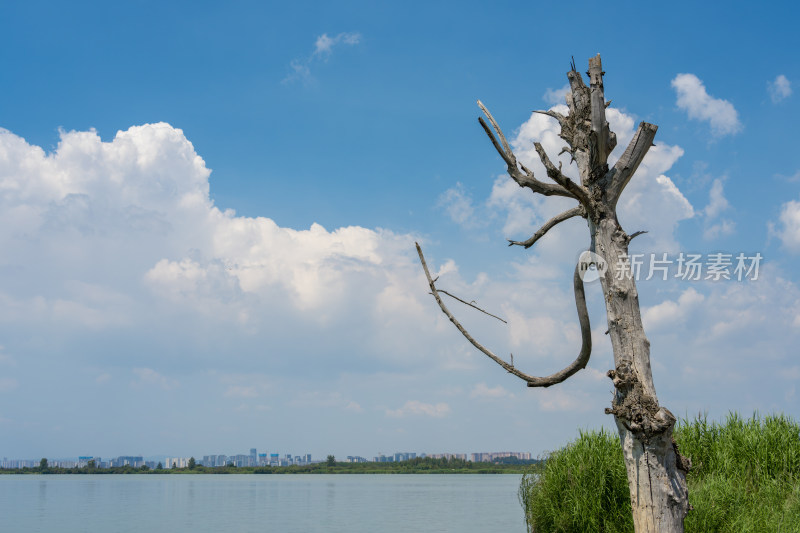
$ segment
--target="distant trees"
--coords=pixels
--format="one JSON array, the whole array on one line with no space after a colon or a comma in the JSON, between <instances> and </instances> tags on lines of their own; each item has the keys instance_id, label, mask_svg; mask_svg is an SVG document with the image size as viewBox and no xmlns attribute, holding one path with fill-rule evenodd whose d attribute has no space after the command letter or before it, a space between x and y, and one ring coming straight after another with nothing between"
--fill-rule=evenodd
<instances>
[{"instance_id":1,"label":"distant trees","mask_svg":"<svg viewBox=\"0 0 800 533\"><path fill-rule=\"evenodd\" d=\"M196 462L194 458L195 457L190 457L189 461L188 462L188 467L191 471L192 470L196 467Z\"/></svg>"},{"instance_id":2,"label":"distant trees","mask_svg":"<svg viewBox=\"0 0 800 533\"><path fill-rule=\"evenodd\" d=\"M519 465L529 465L538 463L538 459L521 459L511 456L513 457L503 457L497 458L492 460L492 463L496 464Z\"/></svg>"},{"instance_id":3,"label":"distant trees","mask_svg":"<svg viewBox=\"0 0 800 533\"><path fill-rule=\"evenodd\" d=\"M464 459L452 457L433 458L429 457L419 457L405 461L348 463L349 462L337 462L334 456L330 455L327 460L303 465L294 465L282 467L235 467L232 462L225 468L207 468L196 461L192 473L225 474L237 473L248 474L304 474L359 473L363 474L394 473L428 473L432 472L455 473L523 473L523 464L509 464L468 461ZM10 473L37 474L152 474L186 474L190 469L185 467L169 469L160 461L153 467L146 465L136 467L132 465L99 467L96 462L93 468L88 465L71 467L55 466L48 462L44 469L40 466L27 466L20 469L0 469L0 475Z\"/></svg>"},{"instance_id":4,"label":"distant trees","mask_svg":"<svg viewBox=\"0 0 800 533\"><path fill-rule=\"evenodd\" d=\"M40 461L39 466L40 470L44 470L48 468L48 462L47 458L42 458Z\"/></svg>"}]
</instances>

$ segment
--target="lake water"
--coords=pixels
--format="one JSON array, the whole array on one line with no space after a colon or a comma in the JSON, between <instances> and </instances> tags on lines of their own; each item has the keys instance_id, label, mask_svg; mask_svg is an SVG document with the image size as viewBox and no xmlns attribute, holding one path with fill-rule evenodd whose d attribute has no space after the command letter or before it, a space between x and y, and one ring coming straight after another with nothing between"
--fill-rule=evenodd
<instances>
[{"instance_id":1,"label":"lake water","mask_svg":"<svg viewBox=\"0 0 800 533\"><path fill-rule=\"evenodd\" d=\"M435 532L474 533L525 533L523 513L517 498L520 475L0 475L0 529L3 533L22 532L175 532L374 533L431 533Z\"/></svg>"}]
</instances>

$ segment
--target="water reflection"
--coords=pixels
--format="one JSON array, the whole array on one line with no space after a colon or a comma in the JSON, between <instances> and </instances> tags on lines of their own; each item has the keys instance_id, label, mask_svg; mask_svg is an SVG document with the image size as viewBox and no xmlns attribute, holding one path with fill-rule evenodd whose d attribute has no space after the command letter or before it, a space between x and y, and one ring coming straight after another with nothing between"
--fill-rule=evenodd
<instances>
[{"instance_id":1,"label":"water reflection","mask_svg":"<svg viewBox=\"0 0 800 533\"><path fill-rule=\"evenodd\" d=\"M47 508L47 480L43 478L39 480L38 487L38 498L37 515L40 520L44 518L46 514Z\"/></svg>"},{"instance_id":2,"label":"water reflection","mask_svg":"<svg viewBox=\"0 0 800 533\"><path fill-rule=\"evenodd\" d=\"M0 531L57 531L67 533L90 531L202 533L222 531L291 533L388 533L456 531L460 533L495 532L525 533L525 527L517 496L520 477L512 475L315 475L134 475L28 476L0 475Z\"/></svg>"}]
</instances>

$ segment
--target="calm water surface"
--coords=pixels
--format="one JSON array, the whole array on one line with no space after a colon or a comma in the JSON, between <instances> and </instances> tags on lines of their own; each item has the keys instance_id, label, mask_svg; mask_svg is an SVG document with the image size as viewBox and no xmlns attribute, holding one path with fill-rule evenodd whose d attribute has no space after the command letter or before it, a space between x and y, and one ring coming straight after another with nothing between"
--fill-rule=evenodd
<instances>
[{"instance_id":1,"label":"calm water surface","mask_svg":"<svg viewBox=\"0 0 800 533\"><path fill-rule=\"evenodd\" d=\"M482 533L525 533L524 518L516 495L521 476L515 475L60 475L1 475L0 480L0 529L3 533L20 532L263 532L286 533L326 532L366 533L435 532Z\"/></svg>"}]
</instances>

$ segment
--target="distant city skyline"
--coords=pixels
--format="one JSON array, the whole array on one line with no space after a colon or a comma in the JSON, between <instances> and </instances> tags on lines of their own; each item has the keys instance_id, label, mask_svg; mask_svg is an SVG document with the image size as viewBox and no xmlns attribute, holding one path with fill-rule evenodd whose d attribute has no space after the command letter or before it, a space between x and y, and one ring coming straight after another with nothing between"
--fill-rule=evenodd
<instances>
[{"instance_id":1,"label":"distant city skyline","mask_svg":"<svg viewBox=\"0 0 800 533\"><path fill-rule=\"evenodd\" d=\"M312 460L311 454L297 455L264 452L259 454L256 448L250 448L250 454L189 456L117 456L104 460L99 456L80 456L74 459L65 457L30 459L10 459L4 456L0 464L0 468L12 469L39 466L41 459L47 459L49 466L68 468L87 467L92 460L97 468L105 468L127 466L156 468L159 463L165 469L189 467L189 459L194 458L198 465L210 467L222 467L231 464L237 467L248 467L269 466L282 467L296 465L308 465L313 463L324 462L326 458ZM388 456L380 454L372 458L371 462L400 462L420 458L452 458L480 462L490 462L497 459L514 457L521 460L532 460L531 452L491 452L419 454L415 452L397 452ZM343 458L336 458L337 462L355 463L362 462L370 462L370 460L360 456L347 456Z\"/></svg>"}]
</instances>

